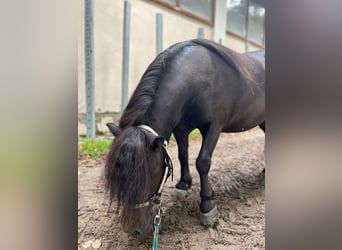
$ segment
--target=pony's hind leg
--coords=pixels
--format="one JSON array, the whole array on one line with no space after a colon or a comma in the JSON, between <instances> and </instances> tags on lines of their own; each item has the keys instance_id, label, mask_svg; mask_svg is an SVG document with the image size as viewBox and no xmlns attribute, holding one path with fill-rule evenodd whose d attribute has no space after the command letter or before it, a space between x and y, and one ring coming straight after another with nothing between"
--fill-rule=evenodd
<instances>
[{"instance_id":1,"label":"pony's hind leg","mask_svg":"<svg viewBox=\"0 0 342 250\"><path fill-rule=\"evenodd\" d=\"M218 217L218 213L216 203L214 199L214 192L209 182L208 178L208 174L210 169L211 163L211 158L220 134L221 129L216 124L211 124L206 127L201 129L200 130L203 138L202 143L201 149L198 157L196 161L196 167L199 173L200 177L201 189L200 193L201 199L200 207L201 213L201 223L204 225L210 225L214 223Z\"/></svg>"},{"instance_id":2,"label":"pony's hind leg","mask_svg":"<svg viewBox=\"0 0 342 250\"><path fill-rule=\"evenodd\" d=\"M175 196L179 198L184 198L187 194L187 190L191 187L192 183L192 179L189 171L188 158L188 138L189 134L191 131L191 129L177 127L174 131L175 138L177 142L178 148L178 157L180 162L181 168L181 177L178 183L176 184L175 189Z\"/></svg>"}]
</instances>

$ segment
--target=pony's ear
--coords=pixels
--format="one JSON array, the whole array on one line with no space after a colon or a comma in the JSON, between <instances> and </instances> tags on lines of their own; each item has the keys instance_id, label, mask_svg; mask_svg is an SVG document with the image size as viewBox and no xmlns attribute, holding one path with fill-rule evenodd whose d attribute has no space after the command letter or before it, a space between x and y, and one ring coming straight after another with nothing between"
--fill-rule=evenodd
<instances>
[{"instance_id":1,"label":"pony's ear","mask_svg":"<svg viewBox=\"0 0 342 250\"><path fill-rule=\"evenodd\" d=\"M160 136L156 138L155 138L152 144L152 149L154 150L158 150L163 144L165 139L163 139L165 138Z\"/></svg>"},{"instance_id":2,"label":"pony's ear","mask_svg":"<svg viewBox=\"0 0 342 250\"><path fill-rule=\"evenodd\" d=\"M111 132L114 136L118 136L121 132L121 130L118 126L113 123L106 123L107 126Z\"/></svg>"}]
</instances>

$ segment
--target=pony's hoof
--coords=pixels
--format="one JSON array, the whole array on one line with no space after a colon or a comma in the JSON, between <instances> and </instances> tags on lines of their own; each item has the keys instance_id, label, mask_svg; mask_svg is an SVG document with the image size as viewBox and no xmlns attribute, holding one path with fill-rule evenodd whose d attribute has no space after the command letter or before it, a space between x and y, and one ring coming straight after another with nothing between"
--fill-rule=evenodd
<instances>
[{"instance_id":1,"label":"pony's hoof","mask_svg":"<svg viewBox=\"0 0 342 250\"><path fill-rule=\"evenodd\" d=\"M210 226L214 224L217 221L219 213L218 212L217 207L216 205L213 209L206 213L201 213L200 221L202 225L206 226Z\"/></svg>"},{"instance_id":2,"label":"pony's hoof","mask_svg":"<svg viewBox=\"0 0 342 250\"><path fill-rule=\"evenodd\" d=\"M179 199L182 199L186 197L187 195L187 190L186 190L175 188L174 191L174 196Z\"/></svg>"}]
</instances>

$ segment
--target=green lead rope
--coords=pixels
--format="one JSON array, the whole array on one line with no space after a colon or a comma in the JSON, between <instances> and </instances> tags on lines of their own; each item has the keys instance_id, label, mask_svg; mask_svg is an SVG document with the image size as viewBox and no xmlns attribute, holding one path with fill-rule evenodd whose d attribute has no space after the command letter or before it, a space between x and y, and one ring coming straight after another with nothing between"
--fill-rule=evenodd
<instances>
[{"instance_id":1,"label":"green lead rope","mask_svg":"<svg viewBox=\"0 0 342 250\"><path fill-rule=\"evenodd\" d=\"M152 243L152 250L157 250L158 248L158 242L159 226L161 221L160 216L160 209L159 207L158 212L154 219L154 235Z\"/></svg>"},{"instance_id":2,"label":"green lead rope","mask_svg":"<svg viewBox=\"0 0 342 250\"><path fill-rule=\"evenodd\" d=\"M159 225L157 224L155 224L154 227L155 228L154 235L152 243L152 250L157 250L158 248L158 241Z\"/></svg>"}]
</instances>

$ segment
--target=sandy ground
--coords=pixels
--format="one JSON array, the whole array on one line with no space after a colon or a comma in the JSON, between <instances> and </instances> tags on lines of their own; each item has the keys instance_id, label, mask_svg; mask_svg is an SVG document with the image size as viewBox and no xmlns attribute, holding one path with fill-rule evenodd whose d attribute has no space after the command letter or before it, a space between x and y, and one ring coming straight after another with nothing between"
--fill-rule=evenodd
<instances>
[{"instance_id":1,"label":"sandy ground","mask_svg":"<svg viewBox=\"0 0 342 250\"><path fill-rule=\"evenodd\" d=\"M200 200L199 191L199 176L194 164L201 145L201 138L190 140L189 157L190 169L193 179L193 186L187 198L182 200L177 200L173 196L173 188L180 175L180 169L177 157L177 146L174 140L170 142L169 151L174 163L174 181L168 180L163 191L163 210L159 238L159 249L213 249L217 250L230 249L265 249L265 177L262 171L265 163L264 150L264 132L258 128L243 133L233 134L222 134L215 150L209 175L210 180L214 189L219 212L219 219L216 226L207 228L202 226L199 221L200 213L198 204ZM142 242L130 237L122 231L115 217L114 209L109 208L108 200L104 192L103 184L104 156L94 160L79 159L78 178L78 239L79 249L151 249L152 236Z\"/></svg>"}]
</instances>

